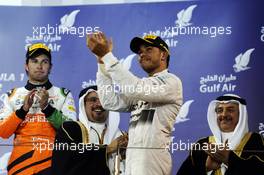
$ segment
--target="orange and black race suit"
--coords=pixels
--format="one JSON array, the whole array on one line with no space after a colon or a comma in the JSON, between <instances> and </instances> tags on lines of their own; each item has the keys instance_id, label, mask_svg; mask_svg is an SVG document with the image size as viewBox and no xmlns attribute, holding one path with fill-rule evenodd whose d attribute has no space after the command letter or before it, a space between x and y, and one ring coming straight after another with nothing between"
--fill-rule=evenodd
<instances>
[{"instance_id":1,"label":"orange and black race suit","mask_svg":"<svg viewBox=\"0 0 264 175\"><path fill-rule=\"evenodd\" d=\"M13 150L8 165L8 175L22 175L43 174L39 172L49 172L47 171L51 166L51 161L52 151L54 148L54 141L57 127L58 129L62 122L66 120L76 120L76 113L74 101L71 93L67 89L55 87L49 81L43 85L34 85L28 82L25 87L16 88L5 94L1 98L4 104L0 112L0 137L4 138L8 138L15 133ZM35 99L33 104L28 113L22 109L25 97L29 92L30 90L40 87L44 87L48 90L49 96L49 105L43 110L40 109L38 100Z\"/></svg>"}]
</instances>

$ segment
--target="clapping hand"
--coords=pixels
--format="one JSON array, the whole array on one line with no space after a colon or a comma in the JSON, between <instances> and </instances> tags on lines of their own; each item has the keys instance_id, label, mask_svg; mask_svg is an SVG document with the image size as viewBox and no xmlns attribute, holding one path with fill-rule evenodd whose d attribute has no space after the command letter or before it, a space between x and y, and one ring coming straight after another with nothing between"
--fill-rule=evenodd
<instances>
[{"instance_id":1,"label":"clapping hand","mask_svg":"<svg viewBox=\"0 0 264 175\"><path fill-rule=\"evenodd\" d=\"M41 109L44 109L48 104L49 95L48 91L44 88L39 88L41 89L37 90L35 95L38 99L39 97L39 105Z\"/></svg>"},{"instance_id":2,"label":"clapping hand","mask_svg":"<svg viewBox=\"0 0 264 175\"><path fill-rule=\"evenodd\" d=\"M31 90L25 97L23 106L23 110L25 111L29 111L29 110L33 104L34 100L34 95L35 97L36 90L34 89L35 90Z\"/></svg>"},{"instance_id":3,"label":"clapping hand","mask_svg":"<svg viewBox=\"0 0 264 175\"><path fill-rule=\"evenodd\" d=\"M113 47L112 40L108 40L104 34L105 33L99 32L95 33L92 34L88 35L87 34L87 38L86 42L87 46L90 50L93 54L94 53L99 60L97 61L101 61L101 58L108 53L112 51Z\"/></svg>"},{"instance_id":4,"label":"clapping hand","mask_svg":"<svg viewBox=\"0 0 264 175\"><path fill-rule=\"evenodd\" d=\"M220 168L221 164L223 163L228 166L228 163L230 151L228 148L228 141L227 139L223 147L219 147L215 144L209 143L209 144L208 148L210 149L205 151L208 155L206 162L206 167L207 171L214 170ZM221 148L223 149L220 149Z\"/></svg>"}]
</instances>

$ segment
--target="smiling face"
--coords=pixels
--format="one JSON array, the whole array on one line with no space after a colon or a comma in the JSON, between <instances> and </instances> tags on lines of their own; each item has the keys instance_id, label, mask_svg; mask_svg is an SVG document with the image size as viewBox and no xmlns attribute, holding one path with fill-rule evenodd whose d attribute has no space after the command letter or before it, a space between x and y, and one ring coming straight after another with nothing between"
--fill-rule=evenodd
<instances>
[{"instance_id":1,"label":"smiling face","mask_svg":"<svg viewBox=\"0 0 264 175\"><path fill-rule=\"evenodd\" d=\"M215 111L217 116L217 123L219 127L222 132L230 132L234 131L237 124L239 120L239 105L236 103L219 103L216 107Z\"/></svg>"},{"instance_id":2,"label":"smiling face","mask_svg":"<svg viewBox=\"0 0 264 175\"><path fill-rule=\"evenodd\" d=\"M30 58L25 66L26 72L27 70L28 77L30 82L34 84L43 83L44 83L48 80L48 76L51 69L51 66L49 58L45 55L43 54L34 58Z\"/></svg>"},{"instance_id":3,"label":"smiling face","mask_svg":"<svg viewBox=\"0 0 264 175\"><path fill-rule=\"evenodd\" d=\"M108 111L104 110L99 100L97 93L93 91L87 94L84 99L85 107L85 111L88 118L91 122L100 123L104 123L106 120L108 116Z\"/></svg>"},{"instance_id":4,"label":"smiling face","mask_svg":"<svg viewBox=\"0 0 264 175\"><path fill-rule=\"evenodd\" d=\"M167 53L164 51L163 51L157 47L149 46L145 45L141 45L139 50L138 52L139 58L139 62L141 66L150 76L158 72L160 72L166 69L167 63L166 64Z\"/></svg>"}]
</instances>

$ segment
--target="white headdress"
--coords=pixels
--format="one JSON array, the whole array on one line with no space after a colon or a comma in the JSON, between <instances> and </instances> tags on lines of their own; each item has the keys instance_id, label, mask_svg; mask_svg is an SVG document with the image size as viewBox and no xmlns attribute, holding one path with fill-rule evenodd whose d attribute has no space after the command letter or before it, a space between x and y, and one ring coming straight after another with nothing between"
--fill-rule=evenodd
<instances>
[{"instance_id":1,"label":"white headdress","mask_svg":"<svg viewBox=\"0 0 264 175\"><path fill-rule=\"evenodd\" d=\"M104 144L110 144L111 142L115 137L116 133L119 132L119 127L118 129L120 118L120 116L118 112L111 112L110 110L109 115L109 116L105 123L107 126L107 128L104 139ZM79 119L85 126L87 128L89 137L90 137L90 130L91 124L92 122L88 120L85 109L85 104L84 99L87 94L91 92L97 92L97 87L95 86L91 86L93 87L89 87L81 91L80 95L79 96ZM89 138L89 139L91 143L93 139Z\"/></svg>"},{"instance_id":2,"label":"white headdress","mask_svg":"<svg viewBox=\"0 0 264 175\"><path fill-rule=\"evenodd\" d=\"M224 103L226 103L235 102L239 104L239 120L233 132L229 138L229 147L231 150L235 150L238 145L241 141L245 134L249 131L248 126L248 116L246 106L246 101L242 98L236 95L232 94L226 94L224 95L219 97L215 100L211 101L209 104L207 115L207 118L209 126L215 138L216 143L221 144L219 143L223 143L222 137L222 133L217 123L217 116L215 110L216 106L219 102Z\"/></svg>"}]
</instances>

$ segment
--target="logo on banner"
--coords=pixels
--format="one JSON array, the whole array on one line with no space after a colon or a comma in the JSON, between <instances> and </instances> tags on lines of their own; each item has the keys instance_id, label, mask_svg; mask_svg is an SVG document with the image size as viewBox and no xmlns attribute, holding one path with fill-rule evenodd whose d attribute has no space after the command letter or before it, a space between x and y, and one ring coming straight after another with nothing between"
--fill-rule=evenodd
<instances>
[{"instance_id":1,"label":"logo on banner","mask_svg":"<svg viewBox=\"0 0 264 175\"><path fill-rule=\"evenodd\" d=\"M136 55L137 54L130 54L132 55L128 55L124 60L123 58L119 60L119 61L123 67L127 70L130 70L132 61L133 59Z\"/></svg>"},{"instance_id":2,"label":"logo on banner","mask_svg":"<svg viewBox=\"0 0 264 175\"><path fill-rule=\"evenodd\" d=\"M180 109L180 110L176 118L175 124L176 122L176 124L179 123L184 122L191 119L187 118L189 111L190 105L195 101L193 100L189 100L185 102Z\"/></svg>"},{"instance_id":3,"label":"logo on banner","mask_svg":"<svg viewBox=\"0 0 264 175\"><path fill-rule=\"evenodd\" d=\"M193 26L193 23L191 22L193 15L193 13L197 5L193 5L181 10L177 13L177 18L172 26L164 26L164 30L161 30L151 31L143 33L143 36L151 34L153 35L157 35L164 39L166 43L167 43L169 47L176 47L178 42L179 41L175 38L178 36L183 35L201 35L208 36L212 38L214 38L220 35L230 35L232 32L232 27L230 26Z\"/></svg>"},{"instance_id":4,"label":"logo on banner","mask_svg":"<svg viewBox=\"0 0 264 175\"><path fill-rule=\"evenodd\" d=\"M261 134L264 138L264 124L263 123L259 123L259 134Z\"/></svg>"},{"instance_id":5,"label":"logo on banner","mask_svg":"<svg viewBox=\"0 0 264 175\"><path fill-rule=\"evenodd\" d=\"M189 114L189 110L191 105L194 101L195 100L189 100L187 101L182 105L178 114L176 117L175 124L176 124L188 121L189 120L191 119L187 118L188 114ZM173 143L174 137L174 136L171 136L171 140ZM172 131L175 131L175 126L174 124Z\"/></svg>"},{"instance_id":6,"label":"logo on banner","mask_svg":"<svg viewBox=\"0 0 264 175\"><path fill-rule=\"evenodd\" d=\"M191 20L192 18L194 9L198 6L196 5L192 5L185 9L183 9L177 13L177 18L175 22L176 25L169 30L171 30L170 32L172 36L185 35L204 35L209 36L212 38L217 37L215 36L226 34L228 35L232 33L231 28L233 27L229 26L192 26Z\"/></svg>"},{"instance_id":7,"label":"logo on banner","mask_svg":"<svg viewBox=\"0 0 264 175\"><path fill-rule=\"evenodd\" d=\"M83 81L82 84L82 88L87 88L87 87L96 85L96 81L94 80L89 80L87 81Z\"/></svg>"},{"instance_id":8,"label":"logo on banner","mask_svg":"<svg viewBox=\"0 0 264 175\"><path fill-rule=\"evenodd\" d=\"M3 72L1 73L0 74L0 92L1 92L3 88L4 90L4 86L6 83L18 81L24 81L25 74L23 73L17 74L13 73L9 73Z\"/></svg>"},{"instance_id":9,"label":"logo on banner","mask_svg":"<svg viewBox=\"0 0 264 175\"><path fill-rule=\"evenodd\" d=\"M261 29L261 35L260 39L263 43L264 41L264 26L262 26Z\"/></svg>"},{"instance_id":10,"label":"logo on banner","mask_svg":"<svg viewBox=\"0 0 264 175\"><path fill-rule=\"evenodd\" d=\"M44 43L50 48L52 52L56 52L60 51L62 45L58 42L62 40L62 36L67 35L72 35L80 37L84 37L88 34L90 34L96 32L100 32L99 27L93 26L74 26L76 18L80 10L75 10L71 12L71 13L63 15L60 19L60 24L53 24L55 25L48 24L44 26L32 26L32 36L26 36L25 43L26 41L25 50L27 50L28 46L32 44L33 43L39 42Z\"/></svg>"},{"instance_id":11,"label":"logo on banner","mask_svg":"<svg viewBox=\"0 0 264 175\"><path fill-rule=\"evenodd\" d=\"M247 66L249 63L251 54L254 50L254 48L250 48L252 49L248 49L244 54L240 53L237 57L236 55L235 62L235 64L233 66L235 72L239 72L244 71L248 69L249 69L251 68Z\"/></svg>"},{"instance_id":12,"label":"logo on banner","mask_svg":"<svg viewBox=\"0 0 264 175\"><path fill-rule=\"evenodd\" d=\"M177 14L177 18L179 18L175 21L176 25L176 26L181 27L185 27L190 25L193 23L190 23L192 16L192 14L195 7L196 9L197 5L193 5L189 6L187 9L183 9L178 13Z\"/></svg>"},{"instance_id":13,"label":"logo on banner","mask_svg":"<svg viewBox=\"0 0 264 175\"><path fill-rule=\"evenodd\" d=\"M76 15L81 11L79 10L75 10L73 11L69 14L70 15L66 14L60 19L61 24L59 26L59 30L61 30L64 34L67 30L68 32L73 26L75 22Z\"/></svg>"},{"instance_id":14,"label":"logo on banner","mask_svg":"<svg viewBox=\"0 0 264 175\"><path fill-rule=\"evenodd\" d=\"M129 55L125 58L120 59L119 61L122 66L127 70L130 70L132 62L134 57L136 57L136 54L131 54ZM94 80L89 80L87 81L83 81L82 84L82 88L84 88L94 85L96 85L96 81Z\"/></svg>"},{"instance_id":15,"label":"logo on banner","mask_svg":"<svg viewBox=\"0 0 264 175\"><path fill-rule=\"evenodd\" d=\"M13 81L14 83L15 79L15 74L13 73L10 74L6 73L1 73L0 76L0 81L9 82L9 81Z\"/></svg>"},{"instance_id":16,"label":"logo on banner","mask_svg":"<svg viewBox=\"0 0 264 175\"><path fill-rule=\"evenodd\" d=\"M224 74L220 75L216 75L218 74L214 75L209 75L200 78L200 87L199 89L201 93L214 93L221 92L225 93L234 92L236 87L236 86L234 83L235 80L237 80L237 77L231 74L229 75Z\"/></svg>"},{"instance_id":17,"label":"logo on banner","mask_svg":"<svg viewBox=\"0 0 264 175\"><path fill-rule=\"evenodd\" d=\"M234 92L237 86L236 87L235 81L237 80L237 76L236 76L232 74L229 75L225 74L220 75L214 74L216 75L207 75L203 77L200 78L200 87L199 89L201 93L218 93L216 92L229 93ZM255 49L256 48L252 48L245 51L247 52L241 53L235 57L235 63L233 66L233 68L236 73L250 69L248 66L250 59L251 54Z\"/></svg>"}]
</instances>

